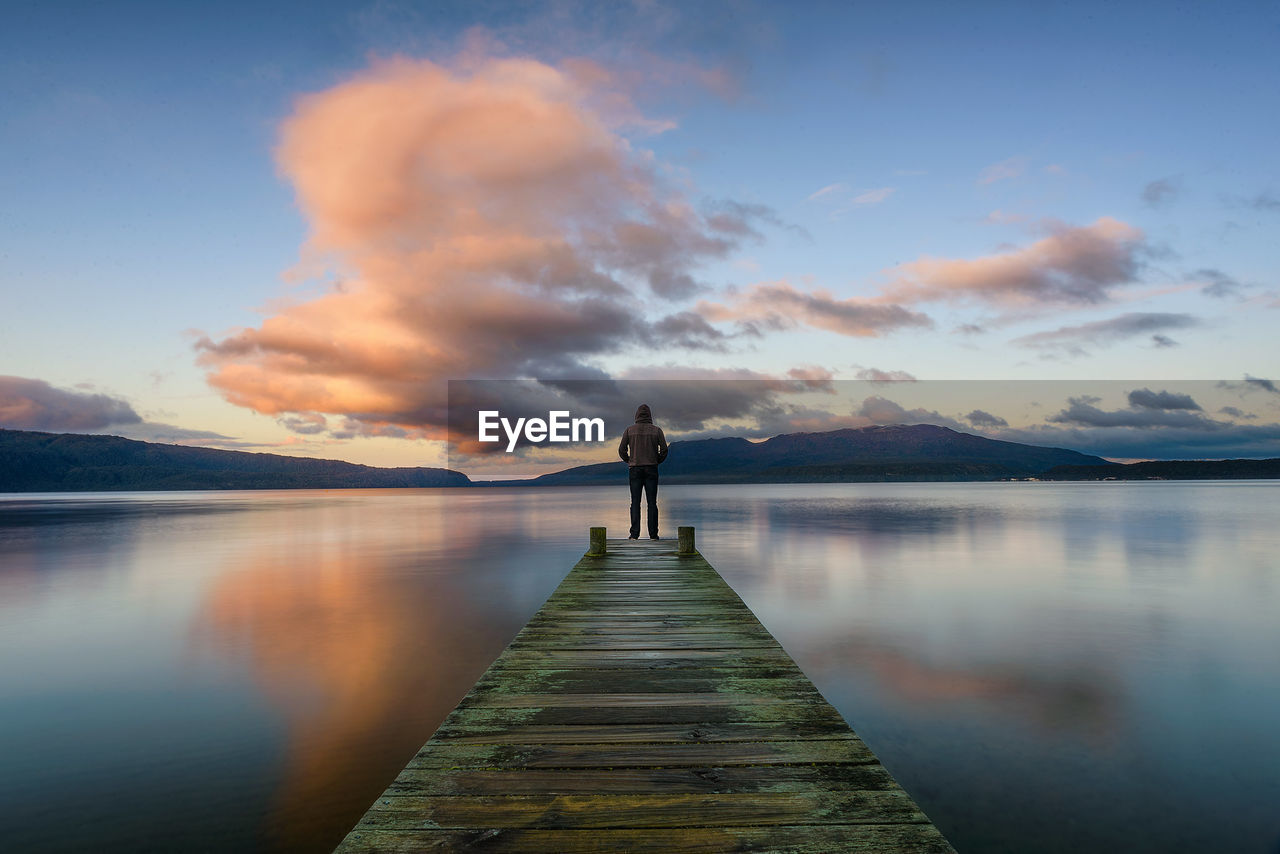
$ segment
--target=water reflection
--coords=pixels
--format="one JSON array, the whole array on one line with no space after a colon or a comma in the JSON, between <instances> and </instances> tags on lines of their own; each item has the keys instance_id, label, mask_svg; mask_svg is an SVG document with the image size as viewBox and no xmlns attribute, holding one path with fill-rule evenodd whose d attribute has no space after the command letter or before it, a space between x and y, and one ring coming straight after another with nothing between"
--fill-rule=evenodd
<instances>
[{"instance_id":1,"label":"water reflection","mask_svg":"<svg viewBox=\"0 0 1280 854\"><path fill-rule=\"evenodd\" d=\"M1053 668L1021 665L1012 662L964 663L939 662L917 659L914 650L886 646L878 639L851 632L842 636L824 637L822 644L804 646L803 659L820 673L838 671L852 664L901 702L918 706L934 706L964 702L982 704L988 713L1053 731L1073 730L1099 744L1109 743L1115 734L1123 707L1114 675L1101 660L1091 658L1078 666Z\"/></svg>"},{"instance_id":2,"label":"water reflection","mask_svg":"<svg viewBox=\"0 0 1280 854\"><path fill-rule=\"evenodd\" d=\"M1273 484L961 484L663 487L664 520L699 526L699 546L962 851L1267 851L1280 837L1280 740L1272 711L1280 704L1279 621L1280 488ZM532 613L580 553L588 524L626 527L625 489L476 490L458 491L295 492L0 498L0 816L0 849L133 851L185 849L326 851L339 839Z\"/></svg>"},{"instance_id":3,"label":"water reflection","mask_svg":"<svg viewBox=\"0 0 1280 854\"><path fill-rule=\"evenodd\" d=\"M509 639L510 623L492 620L453 579L424 586L405 565L395 566L339 549L321 554L305 549L260 555L223 573L212 587L193 629L192 642L204 654L245 657L261 693L282 713L288 726L282 780L273 798L268 836L282 850L316 850L352 825L352 793L376 791L385 786L387 760L403 762L423 742L432 722L442 719L481 672L475 663L495 656ZM383 583L370 584L370 575L383 576Z\"/></svg>"},{"instance_id":4,"label":"water reflection","mask_svg":"<svg viewBox=\"0 0 1280 854\"><path fill-rule=\"evenodd\" d=\"M546 571L508 585L510 564L537 513L504 513L499 500L480 514L433 494L405 507L392 496L380 496L383 513L375 515L360 507L330 505L321 512L302 510L302 518L279 520L293 535L260 545L251 556L237 555L216 578L194 623L191 643L201 654L244 658L260 691L285 718L287 733L281 781L273 795L264 835L268 848L284 851L326 850L339 840L514 635L567 566L564 560L543 562ZM542 576L526 597L517 593Z\"/></svg>"}]
</instances>

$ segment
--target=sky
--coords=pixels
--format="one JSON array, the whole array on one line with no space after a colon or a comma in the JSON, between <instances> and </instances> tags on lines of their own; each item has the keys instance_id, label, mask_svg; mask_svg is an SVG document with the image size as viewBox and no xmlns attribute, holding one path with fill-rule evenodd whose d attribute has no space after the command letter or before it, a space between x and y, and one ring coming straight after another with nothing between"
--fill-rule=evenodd
<instances>
[{"instance_id":1,"label":"sky","mask_svg":"<svg viewBox=\"0 0 1280 854\"><path fill-rule=\"evenodd\" d=\"M1280 8L1273 3L1106 4L1080 3L219 3L9 3L0 38L0 425L342 459L378 465L444 465L449 380L756 382L759 401L692 421L668 409L679 435L765 434L918 419L1000 438L1062 443L1113 458L1279 456L1280 182ZM964 397L981 381L982 405Z\"/></svg>"}]
</instances>

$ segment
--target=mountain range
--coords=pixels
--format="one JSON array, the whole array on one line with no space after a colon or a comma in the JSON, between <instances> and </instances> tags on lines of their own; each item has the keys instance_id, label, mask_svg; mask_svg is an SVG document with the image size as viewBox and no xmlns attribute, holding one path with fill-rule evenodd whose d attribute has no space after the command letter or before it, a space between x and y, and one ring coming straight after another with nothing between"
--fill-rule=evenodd
<instances>
[{"instance_id":1,"label":"mountain range","mask_svg":"<svg viewBox=\"0 0 1280 854\"><path fill-rule=\"evenodd\" d=\"M465 486L471 483L464 473L438 468L380 468L338 461L142 442L113 436L50 433L0 429L0 492L325 488L368 488Z\"/></svg>"},{"instance_id":2,"label":"mountain range","mask_svg":"<svg viewBox=\"0 0 1280 854\"><path fill-rule=\"evenodd\" d=\"M975 481L1030 478L1045 480L1223 479L1280 477L1280 459L1152 461L1122 464L1070 450L994 440L931 425L888 425L814 433L783 434L760 442L734 437L674 442L661 470L663 483L721 483ZM142 442L113 436L51 433L0 429L0 492L236 489L619 485L626 482L625 464L620 461L580 466L526 480L474 482L460 471L423 467L381 468L338 461Z\"/></svg>"},{"instance_id":3,"label":"mountain range","mask_svg":"<svg viewBox=\"0 0 1280 854\"><path fill-rule=\"evenodd\" d=\"M738 437L672 442L668 458L660 470L664 483L947 481L978 481L1039 475L1054 467L1104 465L1108 460L1074 451L989 439L930 424L869 426L816 433L783 434L757 443ZM624 464L620 461L579 466L517 483L531 485L582 485L625 482ZM498 481L501 486L518 482Z\"/></svg>"}]
</instances>

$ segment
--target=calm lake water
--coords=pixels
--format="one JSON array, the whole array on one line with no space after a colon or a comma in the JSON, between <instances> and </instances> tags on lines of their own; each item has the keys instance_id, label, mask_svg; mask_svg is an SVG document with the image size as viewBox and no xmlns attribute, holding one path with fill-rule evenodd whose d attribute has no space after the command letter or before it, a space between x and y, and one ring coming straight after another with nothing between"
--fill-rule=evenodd
<instances>
[{"instance_id":1,"label":"calm lake water","mask_svg":"<svg viewBox=\"0 0 1280 854\"><path fill-rule=\"evenodd\" d=\"M700 548L961 852L1278 852L1280 841L1280 483L1085 483L664 486L664 533L695 524ZM625 536L627 490L599 488L0 495L0 851L326 851L341 838L532 614L582 553L591 523Z\"/></svg>"}]
</instances>

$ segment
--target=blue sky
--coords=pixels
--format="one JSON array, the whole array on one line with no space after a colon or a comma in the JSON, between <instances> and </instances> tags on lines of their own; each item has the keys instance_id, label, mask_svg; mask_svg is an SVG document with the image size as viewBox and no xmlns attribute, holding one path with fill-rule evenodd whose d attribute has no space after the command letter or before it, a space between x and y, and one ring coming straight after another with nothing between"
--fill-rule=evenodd
<instances>
[{"instance_id":1,"label":"blue sky","mask_svg":"<svg viewBox=\"0 0 1280 854\"><path fill-rule=\"evenodd\" d=\"M1133 380L1134 388L1178 381L1276 377L1280 281L1280 169L1277 165L1280 12L1274 4L1192 4L1158 11L1145 4L572 4L111 4L8 4L0 42L0 290L0 375L18 379L0 388L2 426L80 430L406 465L443 460L432 415L446 378L528 376L549 371L633 378L647 367L703 375L783 376L795 368L849 380L872 368L930 380ZM416 261L385 275L387 235L442 247L461 233L427 230L413 216L472 197L415 195L420 211L373 234L343 231L319 251L315 238L349 211L318 195L327 170L376 168L307 136L344 126L337 113L298 123L301 153L283 160L278 147L305 94L332 108L354 82L373 81L407 105L430 101L455 84L501 124L502 96L474 89L486 73L509 84L515 62L525 103L566 106L578 134L556 142L612 157L606 167L643 171L645 185L565 196L547 175L528 173L561 218L519 220L526 234L565 240L579 262L611 280L612 295L511 280L505 267L477 286L514 300L539 294L563 310L624 308L650 325L621 327L612 341L586 341L579 330L521 338L509 326L470 316L466 287L448 273L409 294ZM594 217L617 226L657 223L649 202L692 210L688 233L717 243L684 244L673 222L663 226L659 256L583 236ZM363 374L330 367L367 339L370 369ZM444 332L457 325L485 356L470 364ZM1270 424L1280 415L1265 391L1247 421ZM488 183L482 205L512 205L501 183ZM289 324L295 350L267 334L272 321ZM324 296L347 280L343 309ZM426 311L416 328L385 322ZM692 283L658 290L653 274ZM406 123L402 145L426 137ZM316 342L332 342L335 354L316 358ZM448 374L430 368L437 347ZM387 384L391 361L405 374Z\"/></svg>"}]
</instances>

